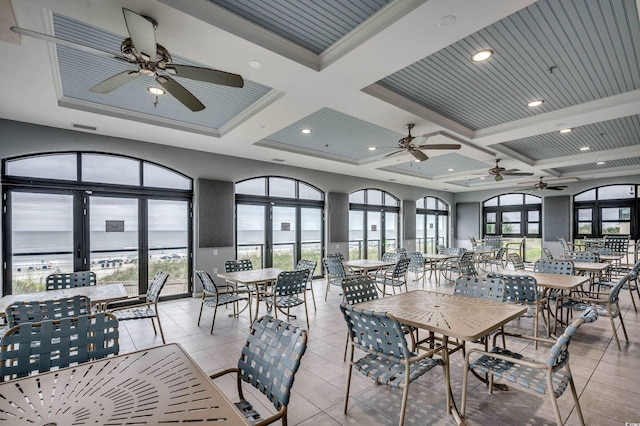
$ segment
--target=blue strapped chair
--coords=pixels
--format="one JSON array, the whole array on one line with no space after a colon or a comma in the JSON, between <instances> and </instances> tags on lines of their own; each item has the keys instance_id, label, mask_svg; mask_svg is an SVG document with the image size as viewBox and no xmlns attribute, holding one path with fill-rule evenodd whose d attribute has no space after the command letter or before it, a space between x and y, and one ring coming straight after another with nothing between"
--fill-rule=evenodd
<instances>
[{"instance_id":1,"label":"blue strapped chair","mask_svg":"<svg viewBox=\"0 0 640 426\"><path fill-rule=\"evenodd\" d=\"M252 323L251 331L243 348L237 366L211 375L212 380L233 372L236 376L239 401L235 404L238 408L252 424L261 425L271 424L281 418L283 426L287 426L287 408L295 375L300 365L301 359L307 348L307 331L270 316L265 316ZM277 413L263 420L260 415L244 397L242 387L243 381L252 385L266 396L274 405Z\"/></svg>"},{"instance_id":2,"label":"blue strapped chair","mask_svg":"<svg viewBox=\"0 0 640 426\"><path fill-rule=\"evenodd\" d=\"M386 286L391 286L395 295L395 288L405 286L405 290L408 291L406 274L408 270L410 259L405 257L400 257L393 268L379 271L376 275L375 281L378 288L382 287L383 298L386 294Z\"/></svg>"},{"instance_id":3,"label":"blue strapped chair","mask_svg":"<svg viewBox=\"0 0 640 426\"><path fill-rule=\"evenodd\" d=\"M46 290L54 290L72 288L96 285L97 281L95 272L90 271L76 271L78 272L50 274L46 278Z\"/></svg>"},{"instance_id":4,"label":"blue strapped chair","mask_svg":"<svg viewBox=\"0 0 640 426\"><path fill-rule=\"evenodd\" d=\"M252 261L249 259L241 259L237 260L225 260L225 272L229 273L230 272L248 271L253 269ZM227 284L232 285L238 287L237 283L229 281L227 281Z\"/></svg>"},{"instance_id":5,"label":"blue strapped chair","mask_svg":"<svg viewBox=\"0 0 640 426\"><path fill-rule=\"evenodd\" d=\"M358 275L356 276L348 277L342 280L342 289L344 302L353 305L364 302L377 299L379 297L377 288L372 278L365 275ZM347 338L344 353L343 360L346 361L346 358L349 341L349 335L347 332Z\"/></svg>"},{"instance_id":6,"label":"blue strapped chair","mask_svg":"<svg viewBox=\"0 0 640 426\"><path fill-rule=\"evenodd\" d=\"M308 312L306 300L306 293L307 281L310 271L308 269L295 271L285 271L280 273L271 292L259 292L256 310L256 318L258 315L259 304L262 299L266 304L269 311L275 306L275 313L276 319L278 309L286 309L287 321L290 316L290 308L295 306L304 305L307 327L309 328Z\"/></svg>"},{"instance_id":7,"label":"blue strapped chair","mask_svg":"<svg viewBox=\"0 0 640 426\"><path fill-rule=\"evenodd\" d=\"M542 251L543 257L542 255L542 260L550 261L554 260L554 257L551 252L548 248L544 247L543 249L542 247Z\"/></svg>"},{"instance_id":8,"label":"blue strapped chair","mask_svg":"<svg viewBox=\"0 0 640 426\"><path fill-rule=\"evenodd\" d=\"M619 294L621 290L629 280L635 278L634 271L620 278L615 286L611 288L609 292L598 292L590 291L559 298L556 305L556 316L558 309L567 308L579 311L584 311L588 309L597 309L598 315L609 317L613 332L613 334L619 350L621 349L614 318L618 318L626 340L628 341L628 337L623 319L623 316L619 306Z\"/></svg>"},{"instance_id":9,"label":"blue strapped chair","mask_svg":"<svg viewBox=\"0 0 640 426\"><path fill-rule=\"evenodd\" d=\"M213 332L218 307L233 304L234 314L235 316L239 311L238 301L247 301L248 305L250 302L250 294L247 290L241 289L237 289L233 286L227 285L220 287L216 286L210 274L206 271L196 270L196 274L200 280L203 286L203 296L197 325L200 325L201 318L204 305L214 308L214 312L210 334ZM249 306L249 311L250 321L252 321L251 310Z\"/></svg>"},{"instance_id":10,"label":"blue strapped chair","mask_svg":"<svg viewBox=\"0 0 640 426\"><path fill-rule=\"evenodd\" d=\"M326 258L329 259L336 259L342 262L342 261L346 260L345 259L343 254L338 252L339 253L331 253L327 254Z\"/></svg>"},{"instance_id":11,"label":"blue strapped chair","mask_svg":"<svg viewBox=\"0 0 640 426\"><path fill-rule=\"evenodd\" d=\"M313 285L312 280L317 264L317 260L310 260L300 259L297 264L295 270L309 270L310 272L308 276L306 290L311 292L311 295L314 307L314 311L317 310L316 306L315 297L313 289Z\"/></svg>"},{"instance_id":12,"label":"blue strapped chair","mask_svg":"<svg viewBox=\"0 0 640 426\"><path fill-rule=\"evenodd\" d=\"M425 260L421 252L408 252L407 257L411 260L408 267L409 271L413 272L416 280L422 277L422 283L424 288L425 277L426 273L425 264Z\"/></svg>"},{"instance_id":13,"label":"blue strapped chair","mask_svg":"<svg viewBox=\"0 0 640 426\"><path fill-rule=\"evenodd\" d=\"M6 308L6 318L8 327L10 328L24 322L40 322L44 320L52 320L67 317L78 317L76 316L91 314L91 303L89 298L85 296L74 296L74 297L50 300L38 301L16 301Z\"/></svg>"},{"instance_id":14,"label":"blue strapped chair","mask_svg":"<svg viewBox=\"0 0 640 426\"><path fill-rule=\"evenodd\" d=\"M118 322L114 315L107 313L99 313L94 315L83 315L39 322L23 322L10 329L0 342L0 381L11 380L15 378L28 377L32 372L41 373L51 370L106 357L110 355L117 355L119 351L118 337L119 339Z\"/></svg>"},{"instance_id":15,"label":"blue strapped chair","mask_svg":"<svg viewBox=\"0 0 640 426\"><path fill-rule=\"evenodd\" d=\"M400 413L399 425L403 425L404 421L410 383L414 381L435 367L439 366L443 367L445 389L448 382L448 369L441 358L436 358L432 355L441 352L441 347L419 354L411 351L408 346L402 325L396 318L385 312L376 312L360 309L343 302L340 307L348 327L351 344L350 358L344 409L347 414L351 376L354 368L371 379L377 384L403 389L403 395ZM364 351L365 355L354 361L354 355L356 348ZM447 396L447 413L451 402Z\"/></svg>"},{"instance_id":16,"label":"blue strapped chair","mask_svg":"<svg viewBox=\"0 0 640 426\"><path fill-rule=\"evenodd\" d=\"M327 257L323 259L323 263L325 270L327 278L327 282L325 294L325 302L327 299L328 293L331 286L341 286L341 282L347 275L341 260Z\"/></svg>"},{"instance_id":17,"label":"blue strapped chair","mask_svg":"<svg viewBox=\"0 0 640 426\"><path fill-rule=\"evenodd\" d=\"M535 272L568 275L574 275L574 266L573 261L569 260L557 260L549 261L539 260L534 263L533 271Z\"/></svg>"},{"instance_id":18,"label":"blue strapped chair","mask_svg":"<svg viewBox=\"0 0 640 426\"><path fill-rule=\"evenodd\" d=\"M159 296L169 276L166 272L159 271L153 278L148 288L146 295L141 295L124 301L109 303L105 309L114 314L119 321L150 319L156 336L157 332L154 320L157 321L163 344L166 344L159 316L158 305Z\"/></svg>"},{"instance_id":19,"label":"blue strapped chair","mask_svg":"<svg viewBox=\"0 0 640 426\"><path fill-rule=\"evenodd\" d=\"M569 354L568 349L571 339L582 324L594 322L599 317L595 309L588 309L566 329L562 335L555 341L548 339L503 333L512 336L546 342L553 345L545 361L541 362L496 346L489 351L474 349L469 350L465 358L465 364L461 410L461 414L464 418L467 404L468 374L469 370L490 375L489 392L493 391L493 382L495 377L502 378L523 388L543 395L547 394L551 401L556 421L559 426L563 424L562 418L558 406L557 399L570 387L578 416L581 424L585 425L569 363ZM470 358L480 356L472 361ZM494 335L494 346L496 337Z\"/></svg>"},{"instance_id":20,"label":"blue strapped chair","mask_svg":"<svg viewBox=\"0 0 640 426\"><path fill-rule=\"evenodd\" d=\"M458 270L460 275L463 276L478 276L478 274L473 262L469 261L460 261L458 265Z\"/></svg>"},{"instance_id":21,"label":"blue strapped chair","mask_svg":"<svg viewBox=\"0 0 640 426\"><path fill-rule=\"evenodd\" d=\"M501 248L503 245L503 237L501 236L486 236L485 239L485 244L494 248L497 249Z\"/></svg>"}]
</instances>

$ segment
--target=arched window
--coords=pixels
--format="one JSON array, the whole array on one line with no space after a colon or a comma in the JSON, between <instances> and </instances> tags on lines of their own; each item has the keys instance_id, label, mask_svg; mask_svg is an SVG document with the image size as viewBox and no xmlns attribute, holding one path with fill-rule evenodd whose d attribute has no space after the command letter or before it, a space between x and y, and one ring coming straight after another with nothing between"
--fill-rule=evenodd
<instances>
[{"instance_id":1,"label":"arched window","mask_svg":"<svg viewBox=\"0 0 640 426\"><path fill-rule=\"evenodd\" d=\"M527 237L523 255L526 260L531 261L536 260L540 257L541 251L542 214L541 208L542 198L534 195L518 193L509 193L490 198L483 203L483 222L484 236L493 236L500 235L504 237L504 243L519 243L523 237Z\"/></svg>"},{"instance_id":2,"label":"arched window","mask_svg":"<svg viewBox=\"0 0 640 426\"><path fill-rule=\"evenodd\" d=\"M449 205L439 198L427 196L416 201L416 250L423 253L435 253L437 245L441 245L449 246Z\"/></svg>"},{"instance_id":3,"label":"arched window","mask_svg":"<svg viewBox=\"0 0 640 426\"><path fill-rule=\"evenodd\" d=\"M99 284L113 282L123 283L130 294L135 295L145 292L150 278L159 270L170 272L170 279L163 289L163 295L190 294L191 249L192 179L174 170L137 158L98 152L58 152L7 159L3 160L3 200L7 212L3 237L3 256L7 266L4 277L4 294L18 294L44 290L44 278L51 273L90 270L96 273Z\"/></svg>"},{"instance_id":4,"label":"arched window","mask_svg":"<svg viewBox=\"0 0 640 426\"><path fill-rule=\"evenodd\" d=\"M349 219L349 259L380 259L382 253L395 251L398 246L398 236L400 205L398 198L384 191L376 189L364 189L350 193L349 200L350 204Z\"/></svg>"},{"instance_id":5,"label":"arched window","mask_svg":"<svg viewBox=\"0 0 640 426\"><path fill-rule=\"evenodd\" d=\"M254 267L275 267L288 270L292 270L300 259L309 259L316 260L317 264L314 276L320 275L322 271L321 264L324 242L324 193L313 185L296 179L273 176L253 178L237 182L235 186L236 198L236 255L238 259L250 258Z\"/></svg>"},{"instance_id":6,"label":"arched window","mask_svg":"<svg viewBox=\"0 0 640 426\"><path fill-rule=\"evenodd\" d=\"M639 185L633 184L618 184L593 188L574 195L574 237L598 238L607 235L630 235L632 240L637 240L639 236L640 222L639 214L640 202L638 195Z\"/></svg>"}]
</instances>

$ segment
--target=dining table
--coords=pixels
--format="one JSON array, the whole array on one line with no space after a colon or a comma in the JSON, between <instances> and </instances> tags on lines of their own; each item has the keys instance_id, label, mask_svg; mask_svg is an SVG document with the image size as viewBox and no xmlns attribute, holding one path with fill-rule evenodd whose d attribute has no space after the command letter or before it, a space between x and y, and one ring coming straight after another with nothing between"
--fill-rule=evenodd
<instances>
[{"instance_id":1,"label":"dining table","mask_svg":"<svg viewBox=\"0 0 640 426\"><path fill-rule=\"evenodd\" d=\"M356 259L354 260L346 260L342 262L343 266L353 271L357 271L364 275L368 275L372 271L378 271L385 268L395 265L395 262L379 260L369 259Z\"/></svg>"},{"instance_id":2,"label":"dining table","mask_svg":"<svg viewBox=\"0 0 640 426\"><path fill-rule=\"evenodd\" d=\"M201 423L214 422L221 425L250 425L244 416L185 351L179 344L173 343L80 364L36 375L0 383L0 421L6 421L10 424L64 425L95 424L123 425L128 424Z\"/></svg>"},{"instance_id":3,"label":"dining table","mask_svg":"<svg viewBox=\"0 0 640 426\"><path fill-rule=\"evenodd\" d=\"M239 271L218 273L217 276L218 277L236 285L240 284L246 286L252 294L257 296L260 284L270 285L276 281L280 273L285 271L284 269L276 268L258 268L260 269L255 269ZM258 311L259 298L257 298L258 302L256 305L256 315ZM235 314L236 316L246 309L246 307ZM250 301L246 305L250 306ZM292 314L291 317L296 318ZM234 314L230 314L232 317Z\"/></svg>"},{"instance_id":4,"label":"dining table","mask_svg":"<svg viewBox=\"0 0 640 426\"><path fill-rule=\"evenodd\" d=\"M386 312L394 316L403 324L416 327L442 336L442 347L448 349L442 351L445 367L449 369L449 339L453 338L463 341L474 341L499 329L509 322L527 312L526 306L498 302L490 300L480 299L424 290L414 290L395 295L372 300L355 305L359 308L381 312ZM454 401L449 381L447 391L448 405L450 412L458 424L463 423Z\"/></svg>"},{"instance_id":5,"label":"dining table","mask_svg":"<svg viewBox=\"0 0 640 426\"><path fill-rule=\"evenodd\" d=\"M440 274L447 280L443 267L446 262L452 259L456 259L460 257L460 254L446 254L430 253L426 253L422 255L424 259L430 262L430 271L436 271L436 285L440 285Z\"/></svg>"},{"instance_id":6,"label":"dining table","mask_svg":"<svg viewBox=\"0 0 640 426\"><path fill-rule=\"evenodd\" d=\"M14 295L7 295L0 298L0 317L4 317L6 309L13 303L19 301L32 301L51 300L67 298L78 296L87 296L91 301L92 305L100 307L106 305L107 303L127 299L128 295L124 286L120 283L113 283L109 284L102 284L87 286L59 289Z\"/></svg>"}]
</instances>

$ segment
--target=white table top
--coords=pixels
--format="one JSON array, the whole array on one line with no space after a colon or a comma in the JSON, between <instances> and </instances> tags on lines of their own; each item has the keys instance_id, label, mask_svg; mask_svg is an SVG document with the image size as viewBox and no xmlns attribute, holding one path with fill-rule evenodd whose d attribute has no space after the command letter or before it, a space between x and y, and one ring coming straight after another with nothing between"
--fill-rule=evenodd
<instances>
[{"instance_id":1,"label":"white table top","mask_svg":"<svg viewBox=\"0 0 640 426\"><path fill-rule=\"evenodd\" d=\"M169 344L78 365L0 384L0 421L4 420L14 425L27 423L59 425L86 424L148 424L192 422L204 423L214 421L227 425L249 425L244 417L178 344Z\"/></svg>"},{"instance_id":2,"label":"white table top","mask_svg":"<svg viewBox=\"0 0 640 426\"><path fill-rule=\"evenodd\" d=\"M0 316L4 316L6 308L14 302L19 301L55 300L77 296L85 296L90 298L92 304L101 304L120 300L127 299L128 295L123 285L118 282L113 284L100 284L92 286L79 287L23 294L3 296L0 300Z\"/></svg>"},{"instance_id":3,"label":"white table top","mask_svg":"<svg viewBox=\"0 0 640 426\"><path fill-rule=\"evenodd\" d=\"M266 282L275 281L280 273L284 271L283 269L275 268L264 268L262 269L255 269L246 271L242 271L219 273L216 275L220 278L241 284L256 284Z\"/></svg>"},{"instance_id":4,"label":"white table top","mask_svg":"<svg viewBox=\"0 0 640 426\"><path fill-rule=\"evenodd\" d=\"M543 287L551 289L562 290L572 290L577 288L590 281L589 277L585 276L544 273L522 270L516 271L505 271L501 274L508 275L527 275L535 278L539 287Z\"/></svg>"},{"instance_id":5,"label":"white table top","mask_svg":"<svg viewBox=\"0 0 640 426\"><path fill-rule=\"evenodd\" d=\"M355 260L346 260L342 262L345 267L357 269L362 270L366 273L371 270L374 270L395 265L395 262L391 262L378 260L366 259L359 259Z\"/></svg>"}]
</instances>

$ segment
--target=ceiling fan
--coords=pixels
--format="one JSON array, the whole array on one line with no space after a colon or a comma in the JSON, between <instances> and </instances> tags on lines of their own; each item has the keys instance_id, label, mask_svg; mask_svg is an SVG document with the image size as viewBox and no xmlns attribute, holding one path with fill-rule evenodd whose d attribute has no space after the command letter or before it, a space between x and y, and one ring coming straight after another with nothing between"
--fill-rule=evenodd
<instances>
[{"instance_id":1,"label":"ceiling fan","mask_svg":"<svg viewBox=\"0 0 640 426\"><path fill-rule=\"evenodd\" d=\"M138 14L123 7L124 18L130 37L123 40L121 47L121 56L85 45L30 30L17 27L10 27L14 32L94 54L126 62L133 65L138 69L122 72L110 77L94 86L90 90L95 93L105 94L117 89L140 75L154 76L157 83L184 105L192 111L201 111L206 107L190 92L183 86L171 77L171 75L194 80L240 88L245 84L240 75L212 69L178 64L173 63L169 52L162 46L156 43L155 31L157 27L157 22L149 17Z\"/></svg>"},{"instance_id":2,"label":"ceiling fan","mask_svg":"<svg viewBox=\"0 0 640 426\"><path fill-rule=\"evenodd\" d=\"M546 189L551 190L562 190L569 187L568 186L564 185L549 186L548 182L543 182L543 177L540 177L540 180L533 185L533 187L526 189L537 190L542 190Z\"/></svg>"},{"instance_id":3,"label":"ceiling fan","mask_svg":"<svg viewBox=\"0 0 640 426\"><path fill-rule=\"evenodd\" d=\"M499 165L500 159L496 159L496 166L488 170L489 174L494 177L495 181L499 182L503 180L505 176L532 176L534 173L524 172L519 172L519 169L511 169L507 170Z\"/></svg>"},{"instance_id":4,"label":"ceiling fan","mask_svg":"<svg viewBox=\"0 0 640 426\"><path fill-rule=\"evenodd\" d=\"M461 145L459 144L420 144L418 143L426 141L429 137L421 136L417 137L412 135L411 131L414 127L413 122L405 126L408 131L408 135L402 138L398 142L398 147L380 147L383 149L397 149L394 151L384 156L384 158L392 156L402 152L408 152L414 157L415 161L419 162L428 160L429 157L422 151L423 149L444 150L455 150L460 149ZM417 140L418 144L412 142Z\"/></svg>"}]
</instances>

